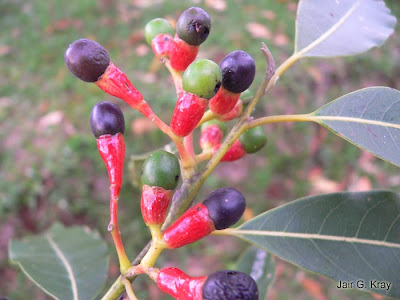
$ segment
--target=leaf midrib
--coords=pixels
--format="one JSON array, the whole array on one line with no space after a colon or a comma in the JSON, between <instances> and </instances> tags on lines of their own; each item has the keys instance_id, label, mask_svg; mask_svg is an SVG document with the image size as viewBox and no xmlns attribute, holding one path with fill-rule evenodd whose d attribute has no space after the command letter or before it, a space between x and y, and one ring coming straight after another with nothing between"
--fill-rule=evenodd
<instances>
[{"instance_id":1,"label":"leaf midrib","mask_svg":"<svg viewBox=\"0 0 400 300\"><path fill-rule=\"evenodd\" d=\"M60 259L66 270L69 278L71 282L71 287L73 296L73 300L79 300L78 292L77 283L75 279L71 264L70 263L56 243L48 234L46 237L50 245L55 252L56 256Z\"/></svg>"},{"instance_id":2,"label":"leaf midrib","mask_svg":"<svg viewBox=\"0 0 400 300\"><path fill-rule=\"evenodd\" d=\"M294 53L298 56L300 57L302 56L327 39L332 34L349 18L356 8L361 4L358 0L346 13L343 17L342 17L330 28L318 38L312 42L310 44L299 51L298 52L297 46L297 42L295 45L295 49Z\"/></svg>"},{"instance_id":3,"label":"leaf midrib","mask_svg":"<svg viewBox=\"0 0 400 300\"><path fill-rule=\"evenodd\" d=\"M340 242L353 243L364 244L378 246L382 246L392 248L396 248L400 249L400 244L389 242L377 240L363 239L355 237L347 237L330 235L326 235L306 233L285 232L281 231L270 231L248 230L244 230L240 229L231 229L229 233L230 234L241 236L245 235L260 236L266 236L286 238L312 239L314 239Z\"/></svg>"},{"instance_id":4,"label":"leaf midrib","mask_svg":"<svg viewBox=\"0 0 400 300\"><path fill-rule=\"evenodd\" d=\"M310 115L310 119L313 121L317 122L326 120L329 121L336 121L349 122L367 124L385 127L389 127L397 129L400 129L400 124L397 124L386 122L374 120L359 118L350 117L334 116L326 116Z\"/></svg>"}]
</instances>

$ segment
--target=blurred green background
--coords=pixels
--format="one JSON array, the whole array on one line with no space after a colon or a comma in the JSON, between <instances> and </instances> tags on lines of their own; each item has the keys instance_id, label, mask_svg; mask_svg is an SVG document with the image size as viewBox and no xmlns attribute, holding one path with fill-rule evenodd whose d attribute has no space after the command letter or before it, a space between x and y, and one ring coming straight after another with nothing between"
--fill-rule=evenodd
<instances>
[{"instance_id":1,"label":"blurred green background","mask_svg":"<svg viewBox=\"0 0 400 300\"><path fill-rule=\"evenodd\" d=\"M140 189L132 184L141 170L128 167L129 156L153 150L170 141L140 115L120 100L105 94L94 85L82 82L69 73L62 58L68 45L78 38L91 38L107 48L113 62L126 73L155 111L165 122L169 122L176 98L171 78L166 70L154 57L143 36L144 25L153 18L162 17L174 22L185 8L195 5L208 10L213 22L210 36L200 49L199 57L212 59L219 63L226 54L237 49L245 50L253 56L257 65L257 77L251 89L255 90L264 73L265 63L259 50L261 41L267 43L278 65L293 53L296 0L211 0L199 1L135 0L74 0L66 1L0 0L0 295L9 299L50 299L8 263L7 248L10 239L45 231L55 220L70 225L86 225L99 231L109 244L111 259L108 286L119 273L111 238L106 230L108 219L108 178L88 124L90 111L95 102L107 100L117 103L124 111L126 122L127 157L123 191L120 203L120 224L129 257L133 259L147 242L150 236L140 216ZM219 165L201 190L198 201L216 187L233 186L245 193L250 209L246 214L247 218L284 203L310 194L376 188L389 188L399 191L400 176L397 168L375 158L313 124L278 124L265 127L270 142L261 152L232 163ZM400 41L398 25L396 32L382 47L354 57L328 59L307 59L297 63L286 73L270 94L260 102L254 114L258 116L277 114L307 113L344 94L368 86L382 85L400 89ZM191 275L200 276L222 268L231 268L245 245L231 238L211 237L187 247L162 254L159 266L178 266ZM375 296L355 291L338 291L333 281L299 270L277 259L277 277L268 299L383 299ZM167 299L147 277L135 282L134 286L139 299ZM399 0L386 0L395 16L400 17Z\"/></svg>"}]
</instances>

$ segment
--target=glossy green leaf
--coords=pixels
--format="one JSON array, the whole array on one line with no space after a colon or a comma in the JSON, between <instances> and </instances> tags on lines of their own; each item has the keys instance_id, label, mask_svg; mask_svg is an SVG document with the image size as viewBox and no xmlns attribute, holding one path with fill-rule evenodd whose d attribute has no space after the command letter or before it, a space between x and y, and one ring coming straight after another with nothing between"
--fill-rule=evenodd
<instances>
[{"instance_id":1,"label":"glossy green leaf","mask_svg":"<svg viewBox=\"0 0 400 300\"><path fill-rule=\"evenodd\" d=\"M363 52L373 47L382 45L385 41L394 31L396 19L386 6L383 0L300 0L298 8L296 23L296 32L295 53L302 57L325 57L351 55Z\"/></svg>"},{"instance_id":2,"label":"glossy green leaf","mask_svg":"<svg viewBox=\"0 0 400 300\"><path fill-rule=\"evenodd\" d=\"M12 240L9 247L9 256L12 262L18 265L25 274L37 285L45 292L56 299L65 300L85 300L92 299L97 295L104 284L106 278L108 265L107 246L99 237L96 233L90 232L87 228L79 227L75 227L65 228L59 224L55 224L45 235L39 235L26 237L21 240Z\"/></svg>"},{"instance_id":3,"label":"glossy green leaf","mask_svg":"<svg viewBox=\"0 0 400 300\"><path fill-rule=\"evenodd\" d=\"M259 248L253 246L249 246L244 253L243 252L238 261L236 265L235 270L246 273L252 277L256 282L258 287L259 295L260 300L266 299L269 287L270 287L275 277L275 260L271 254Z\"/></svg>"},{"instance_id":4,"label":"glossy green leaf","mask_svg":"<svg viewBox=\"0 0 400 300\"><path fill-rule=\"evenodd\" d=\"M312 119L321 124L352 143L395 165L400 166L400 91L385 87L374 87L359 90L341 97L336 100L329 103L312 114Z\"/></svg>"},{"instance_id":5,"label":"glossy green leaf","mask_svg":"<svg viewBox=\"0 0 400 300\"><path fill-rule=\"evenodd\" d=\"M266 212L243 224L239 228L230 230L230 234L234 234L249 242L282 258L297 265L317 273L324 275L337 281L349 281L353 282L362 281L365 285L364 291L369 290L380 294L400 299L400 199L397 194L389 191L372 191L353 193L337 193L303 198L280 207ZM374 286L379 282L389 284L389 289Z\"/></svg>"}]
</instances>

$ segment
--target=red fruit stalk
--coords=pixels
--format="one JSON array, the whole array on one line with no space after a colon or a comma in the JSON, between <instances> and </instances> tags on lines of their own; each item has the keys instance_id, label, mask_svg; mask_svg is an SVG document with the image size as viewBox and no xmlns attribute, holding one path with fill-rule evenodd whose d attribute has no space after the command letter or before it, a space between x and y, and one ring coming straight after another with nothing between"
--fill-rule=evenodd
<instances>
[{"instance_id":1,"label":"red fruit stalk","mask_svg":"<svg viewBox=\"0 0 400 300\"><path fill-rule=\"evenodd\" d=\"M182 137L186 136L192 132L200 121L207 107L207 99L201 98L194 94L183 91L179 96L171 119L170 126L173 133L178 136Z\"/></svg>"},{"instance_id":2,"label":"red fruit stalk","mask_svg":"<svg viewBox=\"0 0 400 300\"><path fill-rule=\"evenodd\" d=\"M199 50L199 46L194 46L190 45L178 37L176 34L171 44L170 53L170 63L172 68L178 71L184 71L196 58Z\"/></svg>"},{"instance_id":3,"label":"red fruit stalk","mask_svg":"<svg viewBox=\"0 0 400 300\"><path fill-rule=\"evenodd\" d=\"M141 206L142 215L145 223L149 226L150 225L157 225L161 226L165 219L170 202L173 190L165 190L164 188L155 186L143 185L142 189Z\"/></svg>"},{"instance_id":4,"label":"red fruit stalk","mask_svg":"<svg viewBox=\"0 0 400 300\"><path fill-rule=\"evenodd\" d=\"M240 93L233 93L227 90L222 86L221 86L218 91L214 96L209 102L210 110L216 114L221 115L223 115L229 113L235 106L239 99L240 95Z\"/></svg>"},{"instance_id":5,"label":"red fruit stalk","mask_svg":"<svg viewBox=\"0 0 400 300\"><path fill-rule=\"evenodd\" d=\"M152 48L153 52L157 58L168 57L170 54L173 41L172 35L168 34L158 34L152 41Z\"/></svg>"},{"instance_id":6,"label":"red fruit stalk","mask_svg":"<svg viewBox=\"0 0 400 300\"><path fill-rule=\"evenodd\" d=\"M110 222L107 230L110 231L116 248L120 263L121 270L124 270L130 267L130 262L127 257L122 242L118 225L118 201L122 183L123 165L125 154L125 147L124 138L121 133L118 133L114 135L105 134L97 138L97 146L100 154L106 166L108 173L110 184Z\"/></svg>"},{"instance_id":7,"label":"red fruit stalk","mask_svg":"<svg viewBox=\"0 0 400 300\"><path fill-rule=\"evenodd\" d=\"M236 140L228 150L222 158L221 161L233 161L237 160L241 158L247 153L244 148L242 144L239 140ZM217 144L219 145L214 146L213 151L214 155L217 152L221 145L222 144Z\"/></svg>"},{"instance_id":8,"label":"red fruit stalk","mask_svg":"<svg viewBox=\"0 0 400 300\"><path fill-rule=\"evenodd\" d=\"M182 271L177 268L170 267L172 268L164 268L160 270L157 279L157 285L163 292L167 293L176 299L181 300L202 300L202 289L207 276L197 277L191 277L186 274Z\"/></svg>"},{"instance_id":9,"label":"red fruit stalk","mask_svg":"<svg viewBox=\"0 0 400 300\"><path fill-rule=\"evenodd\" d=\"M201 203L200 203L190 208L180 217L168 228L163 232L162 236L165 243L169 248L178 248L183 246L194 242L206 236L215 230L214 222L210 218L208 208Z\"/></svg>"},{"instance_id":10,"label":"red fruit stalk","mask_svg":"<svg viewBox=\"0 0 400 300\"><path fill-rule=\"evenodd\" d=\"M136 109L139 107L143 98L142 94L136 89L126 75L111 62L110 63L104 74L94 83L99 87L106 93L124 100L126 102L131 106Z\"/></svg>"},{"instance_id":11,"label":"red fruit stalk","mask_svg":"<svg viewBox=\"0 0 400 300\"><path fill-rule=\"evenodd\" d=\"M222 115L217 116L218 119L225 122L232 120L236 118L240 117L243 111L243 102L239 99L233 109L229 111L229 112Z\"/></svg>"}]
</instances>

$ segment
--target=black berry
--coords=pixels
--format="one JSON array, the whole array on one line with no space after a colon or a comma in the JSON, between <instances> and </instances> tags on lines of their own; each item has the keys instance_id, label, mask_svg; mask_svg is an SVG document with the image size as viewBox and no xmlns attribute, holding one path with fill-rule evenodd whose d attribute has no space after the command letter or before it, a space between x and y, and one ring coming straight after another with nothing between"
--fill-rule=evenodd
<instances>
[{"instance_id":1,"label":"black berry","mask_svg":"<svg viewBox=\"0 0 400 300\"><path fill-rule=\"evenodd\" d=\"M210 217L213 222L216 229L219 230L227 228L233 225L240 219L244 212L246 205L245 198L240 192L233 188L219 188L210 193L203 203L208 209Z\"/></svg>"},{"instance_id":2,"label":"black berry","mask_svg":"<svg viewBox=\"0 0 400 300\"><path fill-rule=\"evenodd\" d=\"M176 25L176 31L180 39L184 40L184 41L190 45L197 46L204 42L207 38L210 32L211 26L211 21L210 17L208 13L202 9L198 7L191 7L183 12L179 18Z\"/></svg>"},{"instance_id":3,"label":"black berry","mask_svg":"<svg viewBox=\"0 0 400 300\"><path fill-rule=\"evenodd\" d=\"M90 119L90 126L93 133L96 138L99 138L100 136L108 134L113 135L117 133L124 134L125 130L125 125L123 113L119 107L113 103L105 101L96 104L93 108L91 112Z\"/></svg>"},{"instance_id":4,"label":"black berry","mask_svg":"<svg viewBox=\"0 0 400 300\"><path fill-rule=\"evenodd\" d=\"M110 58L106 50L99 44L91 40L87 39L79 39L71 44L68 48L65 53L64 59L67 66L70 71L77 77L82 80L86 82L95 82L103 75L110 63Z\"/></svg>"},{"instance_id":5,"label":"black berry","mask_svg":"<svg viewBox=\"0 0 400 300\"><path fill-rule=\"evenodd\" d=\"M226 271L218 271L208 276L203 286L202 292L203 300L234 300L238 299L243 300L258 300L259 298L258 290L257 285L253 278L246 274L241 272L225 270Z\"/></svg>"},{"instance_id":6,"label":"black berry","mask_svg":"<svg viewBox=\"0 0 400 300\"><path fill-rule=\"evenodd\" d=\"M244 51L238 50L228 54L223 60L220 64L220 66L222 73L222 86L227 90L233 93L240 93L246 90L252 83L254 79L256 69L254 59L247 53Z\"/></svg>"}]
</instances>

